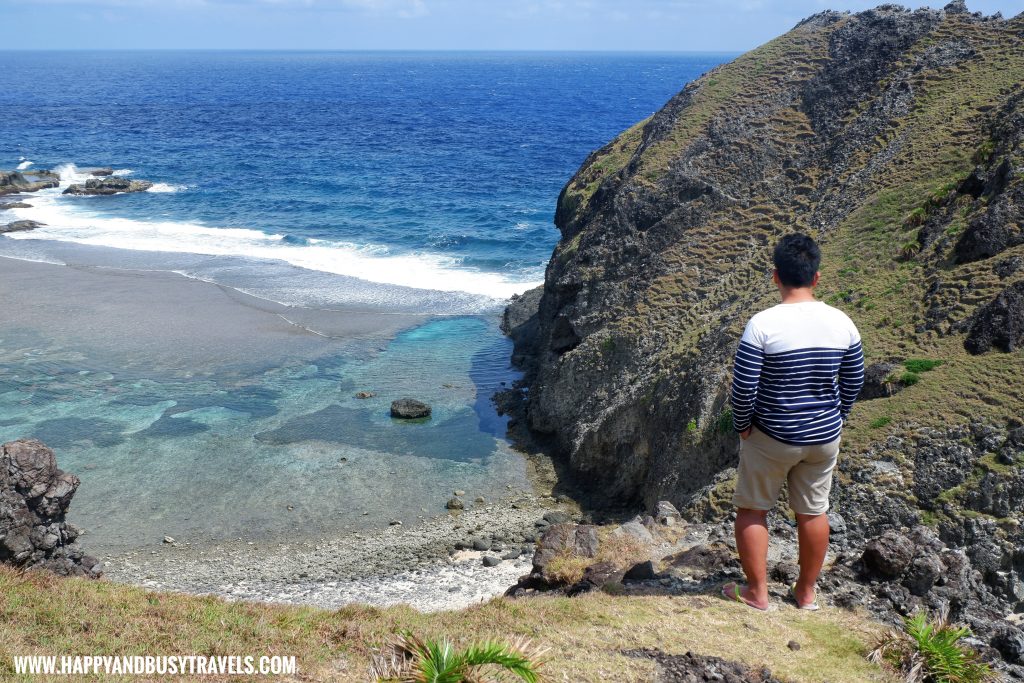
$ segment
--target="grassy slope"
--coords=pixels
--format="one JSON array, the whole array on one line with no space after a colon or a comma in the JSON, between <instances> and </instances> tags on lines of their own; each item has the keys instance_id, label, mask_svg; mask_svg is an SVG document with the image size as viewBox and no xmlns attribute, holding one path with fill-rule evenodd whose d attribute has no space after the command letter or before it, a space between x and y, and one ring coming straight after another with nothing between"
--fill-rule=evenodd
<instances>
[{"instance_id":1,"label":"grassy slope","mask_svg":"<svg viewBox=\"0 0 1024 683\"><path fill-rule=\"evenodd\" d=\"M715 597L627 597L598 594L575 598L542 598L514 601L501 599L462 611L422 614L408 608L347 607L333 612L314 608L226 602L216 598L152 592L110 583L58 578L33 572L24 574L0 567L0 679L15 680L11 655L137 654L296 655L301 680L363 681L373 650L393 633L408 629L422 636L475 640L490 637L504 639L521 634L551 648L543 671L551 681L650 681L654 665L619 654L624 649L654 647L677 654L690 650L770 667L778 675L790 681L820 681L823 670L834 683L891 680L865 661L866 645L881 628L861 615L832 609L813 615L787 606L765 615ZM802 644L795 653L786 645L792 639Z\"/></svg>"},{"instance_id":2,"label":"grassy slope","mask_svg":"<svg viewBox=\"0 0 1024 683\"><path fill-rule=\"evenodd\" d=\"M971 356L963 349L963 333L942 336L914 329L923 321L926 289L938 278L950 289L970 282L971 298L954 309L952 321L965 318L1004 287L1024 278L1024 270L1002 280L991 272L993 262L1024 254L1024 245L1009 248L997 257L963 265L952 264L950 238L942 250L906 260L899 258L904 245L916 241L918 227L905 223L906 217L973 171L988 141L993 108L1023 86L1024 58L1019 36L1024 18L1008 24L972 23L960 16L949 15L911 48L903 61L909 65L925 51L956 39L971 46L977 54L957 66L922 70L910 78L915 95L912 110L855 154L848 173L862 172L871 159L896 151L871 181L871 194L823 238L822 298L850 313L862 331L868 363L897 358L942 359L941 367L921 375L921 382L891 398L860 403L845 437L848 453L862 451L891 435L910 436L912 426L944 427L976 420L1004 423L1024 411L1020 388L1024 381L1024 351ZM736 338L750 312L776 303L776 293L766 285L767 248L778 236L793 229L816 233L808 222L814 207L809 198L829 169L805 168L799 195L785 201L771 201L768 188L748 206L727 208L688 232L686 242L670 246L660 256L669 267L636 297L638 302L608 325L608 339L627 338L658 328L674 341L650 358L650 365L662 374L676 372L707 332L730 320ZM596 187L595 179L622 173L643 184L653 182L701 136L715 117L746 116L745 107L773 84L805 81L827 57L827 39L842 21L825 30L796 29L699 78L692 86L689 103L677 112L670 133L645 147L636 126L594 155L565 193L580 218ZM747 145L772 145L779 149L794 149L815 135L800 107L783 105L753 113L762 117ZM986 204L953 194L953 217L946 234L954 238ZM590 236L586 224L571 242L560 243L555 256L569 259ZM734 292L763 291L763 297L720 306ZM702 430L714 430L719 415L697 416ZM709 172L728 182L728 160ZM720 258L720 254L748 254L746 263ZM848 123L872 105L866 100ZM593 277L600 277L600 265L593 267Z\"/></svg>"}]
</instances>

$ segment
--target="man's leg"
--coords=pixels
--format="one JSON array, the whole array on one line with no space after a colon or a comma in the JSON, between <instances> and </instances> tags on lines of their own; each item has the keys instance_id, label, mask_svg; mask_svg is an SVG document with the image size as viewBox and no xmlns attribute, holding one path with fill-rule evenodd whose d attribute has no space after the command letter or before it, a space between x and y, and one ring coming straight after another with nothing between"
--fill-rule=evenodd
<instances>
[{"instance_id":1,"label":"man's leg","mask_svg":"<svg viewBox=\"0 0 1024 683\"><path fill-rule=\"evenodd\" d=\"M827 553L829 542L830 527L827 514L810 515L806 514L796 514L798 529L800 574L794 591L796 599L801 606L815 601L815 585L820 573Z\"/></svg>"},{"instance_id":2,"label":"man's leg","mask_svg":"<svg viewBox=\"0 0 1024 683\"><path fill-rule=\"evenodd\" d=\"M769 534L766 520L768 512L764 510L757 510L741 508L736 511L735 535L739 557L746 576L747 586L741 593L745 599L759 607L767 607L769 603L767 584L767 555L769 540Z\"/></svg>"}]
</instances>

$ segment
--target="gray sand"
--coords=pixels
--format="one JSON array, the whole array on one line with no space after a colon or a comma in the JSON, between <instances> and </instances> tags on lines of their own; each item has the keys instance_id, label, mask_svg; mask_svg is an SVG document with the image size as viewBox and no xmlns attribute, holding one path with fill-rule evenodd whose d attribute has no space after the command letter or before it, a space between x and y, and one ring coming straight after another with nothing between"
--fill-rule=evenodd
<instances>
[{"instance_id":1,"label":"gray sand","mask_svg":"<svg viewBox=\"0 0 1024 683\"><path fill-rule=\"evenodd\" d=\"M0 258L0 323L7 334L21 327L44 333L50 341L88 352L91 357L107 355L112 346L123 359L142 358L159 368L199 374L205 369L229 365L271 362L280 357L311 357L331 352L347 339L382 340L424 320L423 316L355 311L327 311L285 306L214 284L171 273L65 266Z\"/></svg>"}]
</instances>

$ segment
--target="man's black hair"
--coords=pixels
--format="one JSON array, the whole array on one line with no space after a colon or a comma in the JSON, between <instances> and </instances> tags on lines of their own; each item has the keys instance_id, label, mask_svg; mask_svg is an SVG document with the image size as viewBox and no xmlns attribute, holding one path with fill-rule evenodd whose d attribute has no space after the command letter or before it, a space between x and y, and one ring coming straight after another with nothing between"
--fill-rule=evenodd
<instances>
[{"instance_id":1,"label":"man's black hair","mask_svg":"<svg viewBox=\"0 0 1024 683\"><path fill-rule=\"evenodd\" d=\"M777 271L780 282L786 287L807 287L811 285L819 268L821 257L820 249L816 242L809 236L801 233L792 233L783 237L775 247L773 255L774 265Z\"/></svg>"}]
</instances>

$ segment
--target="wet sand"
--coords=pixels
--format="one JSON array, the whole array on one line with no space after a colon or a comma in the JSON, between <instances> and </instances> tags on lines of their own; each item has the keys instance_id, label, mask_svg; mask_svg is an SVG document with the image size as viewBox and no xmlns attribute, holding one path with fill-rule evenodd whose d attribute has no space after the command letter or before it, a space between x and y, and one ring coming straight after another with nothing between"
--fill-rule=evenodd
<instances>
[{"instance_id":1,"label":"wet sand","mask_svg":"<svg viewBox=\"0 0 1024 683\"><path fill-rule=\"evenodd\" d=\"M423 322L426 316L347 310L321 310L288 306L250 296L230 288L173 273L57 265L0 257L0 323L5 337L20 330L30 330L60 344L98 358L110 357L112 348L120 358L140 360L149 366L193 375L211 368L222 369L225 365L273 363L278 358L314 357L338 350L347 340L385 340L402 330Z\"/></svg>"}]
</instances>

